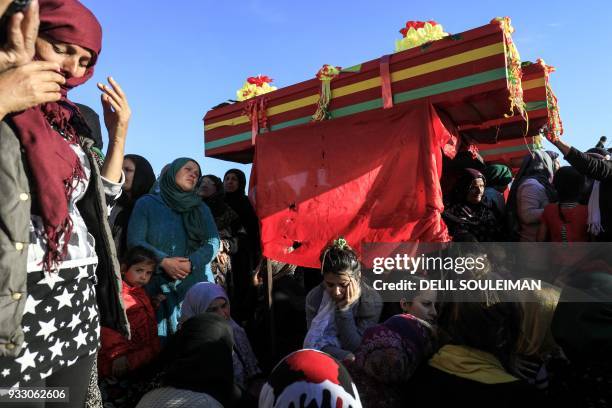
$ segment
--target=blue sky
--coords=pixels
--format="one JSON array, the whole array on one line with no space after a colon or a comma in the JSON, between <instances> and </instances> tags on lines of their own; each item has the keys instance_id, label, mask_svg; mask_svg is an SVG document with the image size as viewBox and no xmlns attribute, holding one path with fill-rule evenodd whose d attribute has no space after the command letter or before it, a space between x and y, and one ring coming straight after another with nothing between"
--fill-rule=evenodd
<instances>
[{"instance_id":1,"label":"blue sky","mask_svg":"<svg viewBox=\"0 0 612 408\"><path fill-rule=\"evenodd\" d=\"M156 172L175 157L190 156L199 161L205 172L220 175L233 166L249 171L246 166L204 157L203 116L209 108L235 95L247 76L261 74L270 75L278 88L311 78L324 63L349 66L392 52L401 27L409 20L436 20L450 33L457 33L486 24L495 16L510 16L516 31L513 37L523 60L534 60L539 57L557 68L550 81L558 98L567 141L581 149L592 147L601 135L612 136L610 130L612 83L609 76L612 57L610 50L612 6L605 2L533 1L422 1L301 1L252 0L238 1L184 0L180 2L158 1L81 0L98 16L104 31L103 50L93 79L70 94L72 100L90 105L101 115L102 111L95 83L111 75L122 85L128 96L133 113L126 152L140 154L149 159Z\"/></svg>"}]
</instances>

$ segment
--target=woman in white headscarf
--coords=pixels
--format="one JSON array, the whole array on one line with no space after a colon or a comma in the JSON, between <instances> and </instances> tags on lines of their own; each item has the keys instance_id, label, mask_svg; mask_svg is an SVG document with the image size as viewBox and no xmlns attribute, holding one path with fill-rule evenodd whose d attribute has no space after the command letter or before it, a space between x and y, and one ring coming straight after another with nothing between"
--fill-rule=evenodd
<instances>
[{"instance_id":1,"label":"woman in white headscarf","mask_svg":"<svg viewBox=\"0 0 612 408\"><path fill-rule=\"evenodd\" d=\"M228 320L232 328L235 342L233 359L234 361L234 373L236 384L243 389L248 389L252 380L261 374L261 371L245 331L230 317L230 306L229 299L223 288L219 285L207 282L202 282L195 285L187 292L181 308L180 324L184 322L190 318L205 313L214 313L219 315Z\"/></svg>"}]
</instances>

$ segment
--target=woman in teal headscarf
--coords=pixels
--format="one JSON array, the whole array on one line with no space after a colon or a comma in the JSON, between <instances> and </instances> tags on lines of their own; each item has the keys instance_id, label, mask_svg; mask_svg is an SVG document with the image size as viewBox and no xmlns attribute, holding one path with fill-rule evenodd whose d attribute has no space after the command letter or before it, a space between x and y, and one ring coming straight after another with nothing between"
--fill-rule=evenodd
<instances>
[{"instance_id":1,"label":"woman in teal headscarf","mask_svg":"<svg viewBox=\"0 0 612 408\"><path fill-rule=\"evenodd\" d=\"M201 173L198 163L194 160L187 158L175 159L160 179L160 194L147 194L136 202L128 227L128 247L141 246L154 251L161 265L146 287L157 308L158 331L162 340L176 332L181 304L188 290L196 283L206 281L213 282L210 264L218 252L220 242L215 222L209 209L196 194L194 190Z\"/></svg>"}]
</instances>

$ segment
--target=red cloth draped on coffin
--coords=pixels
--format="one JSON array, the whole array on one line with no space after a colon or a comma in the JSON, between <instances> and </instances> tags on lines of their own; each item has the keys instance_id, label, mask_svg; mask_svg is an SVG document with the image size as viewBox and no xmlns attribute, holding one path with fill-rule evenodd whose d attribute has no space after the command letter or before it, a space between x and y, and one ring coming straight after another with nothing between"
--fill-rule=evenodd
<instances>
[{"instance_id":1,"label":"red cloth draped on coffin","mask_svg":"<svg viewBox=\"0 0 612 408\"><path fill-rule=\"evenodd\" d=\"M333 239L343 235L358 252L361 244L369 242L444 242L449 240L447 229L440 216L443 210L442 195L439 181L442 169L441 149L451 138L432 105L421 102L409 105L402 105L383 111L378 110L350 117L289 128L258 136L252 179L256 194L256 209L261 221L261 236L264 255L272 259L309 267L319 267L319 252Z\"/></svg>"}]
</instances>

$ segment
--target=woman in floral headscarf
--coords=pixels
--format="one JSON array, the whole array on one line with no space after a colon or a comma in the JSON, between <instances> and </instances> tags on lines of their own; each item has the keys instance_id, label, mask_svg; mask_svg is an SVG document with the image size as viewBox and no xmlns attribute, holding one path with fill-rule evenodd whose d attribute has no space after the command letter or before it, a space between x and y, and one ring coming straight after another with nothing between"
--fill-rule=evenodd
<instances>
[{"instance_id":1,"label":"woman in floral headscarf","mask_svg":"<svg viewBox=\"0 0 612 408\"><path fill-rule=\"evenodd\" d=\"M102 164L92 149L91 132L79 110L68 98L68 91L91 78L101 49L101 26L91 11L75 0L40 0L40 27L36 47L36 60L56 63L64 84L48 91L61 93L60 101L46 103L9 116L0 125L0 141L3 158L0 162L0 224L4 226L0 235L0 289L2 296L0 338L0 387L70 387L70 406L82 406L99 342L99 329L102 324L127 335L126 316L120 301L121 279L104 206L113 202L121 189L123 152L131 112L124 93L116 82L109 78L110 86L100 84L104 117L110 141L106 159Z\"/></svg>"},{"instance_id":2,"label":"woman in floral headscarf","mask_svg":"<svg viewBox=\"0 0 612 408\"><path fill-rule=\"evenodd\" d=\"M362 343L355 354L356 358L354 363L349 365L349 369L359 388L364 402L368 406L376 406L382 408L390 408L408 406L410 402L404 399L403 391L407 383L421 363L425 362L434 352L434 329L431 324L410 314L401 314L393 316L383 323L370 328L365 332Z\"/></svg>"}]
</instances>

